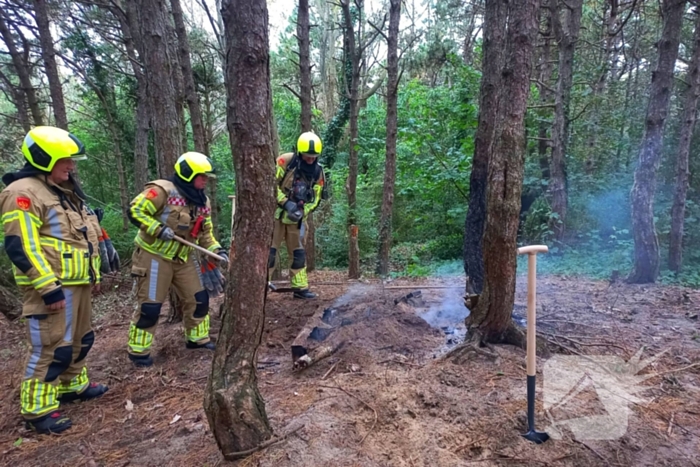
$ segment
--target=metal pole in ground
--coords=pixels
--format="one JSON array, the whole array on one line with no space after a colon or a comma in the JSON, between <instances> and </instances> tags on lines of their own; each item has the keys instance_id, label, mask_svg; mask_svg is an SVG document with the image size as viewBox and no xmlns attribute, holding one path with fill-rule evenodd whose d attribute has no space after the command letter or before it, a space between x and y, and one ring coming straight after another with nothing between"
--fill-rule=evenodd
<instances>
[{"instance_id":1,"label":"metal pole in ground","mask_svg":"<svg viewBox=\"0 0 700 467\"><path fill-rule=\"evenodd\" d=\"M549 439L549 435L544 432L539 432L535 430L535 402L536 380L536 273L537 253L548 253L548 247L544 245L533 245L529 246L518 248L518 254L528 254L527 303L527 402L528 406L527 409L528 431L522 436L526 439L540 445Z\"/></svg>"}]
</instances>

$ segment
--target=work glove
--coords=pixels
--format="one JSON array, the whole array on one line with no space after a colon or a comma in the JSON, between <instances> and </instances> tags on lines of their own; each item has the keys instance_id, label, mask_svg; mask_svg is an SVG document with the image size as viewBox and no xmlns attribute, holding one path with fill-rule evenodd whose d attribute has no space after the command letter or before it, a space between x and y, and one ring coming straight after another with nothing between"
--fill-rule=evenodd
<instances>
[{"instance_id":1,"label":"work glove","mask_svg":"<svg viewBox=\"0 0 700 467\"><path fill-rule=\"evenodd\" d=\"M230 262L229 258L225 250L221 249L216 253L224 259L221 261L219 261L219 265L224 269L228 269Z\"/></svg>"},{"instance_id":2,"label":"work glove","mask_svg":"<svg viewBox=\"0 0 700 467\"><path fill-rule=\"evenodd\" d=\"M108 258L109 265L111 272L115 272L119 271L120 267L120 259L118 253L114 247L110 239L106 238L104 241Z\"/></svg>"},{"instance_id":3,"label":"work glove","mask_svg":"<svg viewBox=\"0 0 700 467\"><path fill-rule=\"evenodd\" d=\"M215 297L224 292L225 280L219 269L214 262L210 262L207 258L201 258L199 272L202 284L209 293L210 297Z\"/></svg>"},{"instance_id":4,"label":"work glove","mask_svg":"<svg viewBox=\"0 0 700 467\"><path fill-rule=\"evenodd\" d=\"M158 235L158 237L162 240L171 240L173 239L175 235L174 231L170 228L166 226L163 226L160 231Z\"/></svg>"},{"instance_id":5,"label":"work glove","mask_svg":"<svg viewBox=\"0 0 700 467\"><path fill-rule=\"evenodd\" d=\"M287 213L287 216L291 222L296 222L300 221L303 217L303 210L299 208L298 204L289 200L284 203L284 209Z\"/></svg>"},{"instance_id":6,"label":"work glove","mask_svg":"<svg viewBox=\"0 0 700 467\"><path fill-rule=\"evenodd\" d=\"M111 269L109 260L109 256L106 245L105 240L101 240L98 244L101 263L100 268L100 273L105 274L111 273Z\"/></svg>"}]
</instances>

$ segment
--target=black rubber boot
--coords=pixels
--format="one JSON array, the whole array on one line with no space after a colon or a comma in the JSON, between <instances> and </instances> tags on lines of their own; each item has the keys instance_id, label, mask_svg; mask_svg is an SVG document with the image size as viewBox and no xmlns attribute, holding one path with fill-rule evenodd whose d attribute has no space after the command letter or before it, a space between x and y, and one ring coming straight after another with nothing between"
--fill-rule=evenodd
<instances>
[{"instance_id":1,"label":"black rubber boot","mask_svg":"<svg viewBox=\"0 0 700 467\"><path fill-rule=\"evenodd\" d=\"M72 425L70 418L61 414L57 411L53 411L39 418L30 420L25 420L25 425L27 429L34 431L40 434L60 433L70 428Z\"/></svg>"},{"instance_id":2,"label":"black rubber boot","mask_svg":"<svg viewBox=\"0 0 700 467\"><path fill-rule=\"evenodd\" d=\"M136 355L128 354L129 358L136 366L141 367L149 367L153 365L153 361L150 355Z\"/></svg>"},{"instance_id":3,"label":"black rubber boot","mask_svg":"<svg viewBox=\"0 0 700 467\"><path fill-rule=\"evenodd\" d=\"M186 341L186 348L191 349L200 349L215 350L215 345L214 343L210 341L204 344L199 344L195 342L190 341Z\"/></svg>"},{"instance_id":4,"label":"black rubber boot","mask_svg":"<svg viewBox=\"0 0 700 467\"><path fill-rule=\"evenodd\" d=\"M305 299L313 299L317 297L317 295L311 292L307 289L300 289L294 291L293 296L294 298Z\"/></svg>"},{"instance_id":5,"label":"black rubber boot","mask_svg":"<svg viewBox=\"0 0 700 467\"><path fill-rule=\"evenodd\" d=\"M108 387L104 385L95 383L91 383L83 392L79 393L75 392L65 393L58 396L58 401L62 404L67 403L71 403L77 401L86 401L100 397L108 391Z\"/></svg>"}]
</instances>

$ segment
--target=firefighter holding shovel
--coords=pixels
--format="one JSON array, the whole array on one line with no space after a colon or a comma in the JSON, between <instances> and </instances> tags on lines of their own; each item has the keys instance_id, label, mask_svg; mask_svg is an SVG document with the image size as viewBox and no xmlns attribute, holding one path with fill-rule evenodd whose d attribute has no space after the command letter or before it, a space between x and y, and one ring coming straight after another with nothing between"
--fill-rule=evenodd
<instances>
[{"instance_id":1,"label":"firefighter holding shovel","mask_svg":"<svg viewBox=\"0 0 700 467\"><path fill-rule=\"evenodd\" d=\"M153 362L150 352L156 327L163 303L171 286L181 301L187 349L215 349L209 337L209 294L200 279L194 255L194 249L217 254L222 266L227 266L228 256L214 237L209 200L204 192L208 178L215 177L213 165L210 159L201 153L189 152L180 156L175 165L175 174L168 180L158 180L148 183L143 191L131 203L129 211L130 221L140 229L135 239L135 250L132 257L132 275L135 279L138 305L130 325L128 340L128 356L136 366L151 366Z\"/></svg>"}]
</instances>

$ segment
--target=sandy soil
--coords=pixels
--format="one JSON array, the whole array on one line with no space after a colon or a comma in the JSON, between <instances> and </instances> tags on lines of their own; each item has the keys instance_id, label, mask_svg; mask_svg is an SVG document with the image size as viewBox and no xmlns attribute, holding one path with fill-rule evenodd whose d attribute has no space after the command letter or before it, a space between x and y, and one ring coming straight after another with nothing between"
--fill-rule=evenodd
<instances>
[{"instance_id":1,"label":"sandy soil","mask_svg":"<svg viewBox=\"0 0 700 467\"><path fill-rule=\"evenodd\" d=\"M105 466L467 466L700 466L700 365L700 327L697 316L700 291L676 287L639 286L563 277L542 277L538 283L538 329L552 353L538 356L536 427L554 436L549 442L537 446L520 437L526 430L526 390L525 351L511 346L495 346L496 358L474 353L458 362L444 355L462 339L465 313L458 288L429 288L459 286L461 279L399 280L386 284L325 285L314 288L320 295L316 301L299 301L286 294L271 294L266 311L266 324L258 364L260 389L265 399L268 417L277 434L285 434L288 427L304 425L287 439L234 464L224 461L210 432L202 406L203 392L210 369L211 353L185 349L182 326L161 320L154 344L155 365L149 369L134 369L124 351L129 319L134 306L129 279L111 283L111 291L96 298L95 315L96 344L87 360L92 380L109 384L111 390L100 400L65 407L75 426L62 436L38 436L25 430L19 416L19 390L26 348L23 325L0 318L0 389L0 465ZM303 371L293 371L289 346L309 318L319 309L335 309L342 323L325 341L343 340L346 344L334 355ZM579 390L569 391L557 369L575 367L575 362L593 362L580 372ZM519 279L514 318L524 323L526 295L524 276ZM594 420L611 412L612 416L602 427L588 426L579 434L569 419ZM331 272L311 273L310 282L343 282L342 274ZM395 303L396 299L419 289L422 297ZM218 301L212 309L214 336L219 326ZM618 391L612 412L608 394ZM613 425L622 430L617 435L606 428ZM605 371L614 379L601 383ZM633 358L643 347L639 363ZM544 393L554 398L545 405Z\"/></svg>"}]
</instances>

